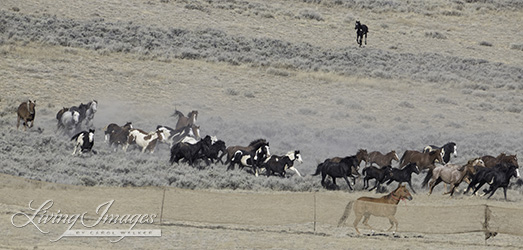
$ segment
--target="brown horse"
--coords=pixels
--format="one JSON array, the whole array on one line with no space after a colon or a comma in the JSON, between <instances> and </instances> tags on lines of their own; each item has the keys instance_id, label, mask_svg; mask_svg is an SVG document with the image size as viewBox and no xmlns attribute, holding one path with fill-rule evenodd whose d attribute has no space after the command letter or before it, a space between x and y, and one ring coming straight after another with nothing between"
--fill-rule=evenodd
<instances>
[{"instance_id":1,"label":"brown horse","mask_svg":"<svg viewBox=\"0 0 523 250\"><path fill-rule=\"evenodd\" d=\"M519 167L518 162L517 155L507 155L504 153L502 153L495 157L488 155L482 156L481 158L484 162L485 163L485 167L490 168L498 164L503 163L507 163L511 165L515 165L515 166Z\"/></svg>"},{"instance_id":2,"label":"brown horse","mask_svg":"<svg viewBox=\"0 0 523 250\"><path fill-rule=\"evenodd\" d=\"M399 162L399 158L395 151L396 150L393 150L391 151L385 155L378 151L374 151L369 153L368 156L368 162L371 166L374 162L375 163L380 167L391 165L393 159L394 160Z\"/></svg>"},{"instance_id":3,"label":"brown horse","mask_svg":"<svg viewBox=\"0 0 523 250\"><path fill-rule=\"evenodd\" d=\"M455 190L464 179L469 175L475 174L478 167L485 167L484 161L479 158L477 158L468 161L465 165L461 166L454 164L448 164L434 168L432 177L429 183L430 190L429 195L431 194L435 186L442 181L450 185L450 191L443 194L450 194L451 197Z\"/></svg>"},{"instance_id":4,"label":"brown horse","mask_svg":"<svg viewBox=\"0 0 523 250\"><path fill-rule=\"evenodd\" d=\"M178 116L178 120L175 129L177 129L191 125L195 123L197 119L198 113L198 111L194 110L188 113L187 117L181 112L177 110L175 110L175 112L173 116Z\"/></svg>"},{"instance_id":5,"label":"brown horse","mask_svg":"<svg viewBox=\"0 0 523 250\"><path fill-rule=\"evenodd\" d=\"M372 227L367 223L371 215L388 218L391 225L387 231L389 231L395 226L395 232L398 228L398 221L394 216L396 212L399 201L405 199L412 200L412 197L405 185L400 185L397 189L391 192L391 193L380 198L366 197L361 197L354 201L350 201L347 205L343 214L338 223L338 228L345 222L349 215L351 208L354 207L355 217L356 215L353 225L358 234L361 234L357 227L362 217L364 217L363 224L372 230Z\"/></svg>"},{"instance_id":6,"label":"brown horse","mask_svg":"<svg viewBox=\"0 0 523 250\"><path fill-rule=\"evenodd\" d=\"M35 113L35 109L36 101L33 101L29 100L26 102L22 102L19 106L17 110L17 129L19 129L20 121L21 120L23 120L22 124L23 124L25 131L29 126L29 128L33 127L34 123ZM30 126L29 122L31 122Z\"/></svg>"},{"instance_id":7,"label":"brown horse","mask_svg":"<svg viewBox=\"0 0 523 250\"><path fill-rule=\"evenodd\" d=\"M400 160L400 169L409 163L416 163L416 164L420 170L427 169L427 168L432 169L435 167L434 164L436 162L443 162L442 156L443 158L443 153L442 149L438 149L430 152L425 152L425 153L413 150L406 150Z\"/></svg>"}]
</instances>

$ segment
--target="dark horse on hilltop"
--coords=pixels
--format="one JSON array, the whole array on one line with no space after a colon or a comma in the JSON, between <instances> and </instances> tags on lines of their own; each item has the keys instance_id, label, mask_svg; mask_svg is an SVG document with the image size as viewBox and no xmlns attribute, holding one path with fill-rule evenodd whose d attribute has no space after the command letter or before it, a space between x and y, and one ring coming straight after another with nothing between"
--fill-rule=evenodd
<instances>
[{"instance_id":1,"label":"dark horse on hilltop","mask_svg":"<svg viewBox=\"0 0 523 250\"><path fill-rule=\"evenodd\" d=\"M316 171L313 175L314 176L322 174L322 179L321 183L323 187L326 187L325 179L328 174L333 180L333 184L337 189L336 178L344 178L348 185L351 190L353 189L348 179L349 176L352 177L354 183L356 177L359 176L358 169L361 162L362 161L368 162L368 154L366 150L360 149L356 155L343 158L338 157L326 159L323 163L319 164Z\"/></svg>"},{"instance_id":2,"label":"dark horse on hilltop","mask_svg":"<svg viewBox=\"0 0 523 250\"><path fill-rule=\"evenodd\" d=\"M361 24L360 21L356 21L356 25L355 28L357 31L357 38L356 40L360 47L362 46L362 40L364 36L365 38L365 45L367 45L367 38L368 28L365 24Z\"/></svg>"}]
</instances>

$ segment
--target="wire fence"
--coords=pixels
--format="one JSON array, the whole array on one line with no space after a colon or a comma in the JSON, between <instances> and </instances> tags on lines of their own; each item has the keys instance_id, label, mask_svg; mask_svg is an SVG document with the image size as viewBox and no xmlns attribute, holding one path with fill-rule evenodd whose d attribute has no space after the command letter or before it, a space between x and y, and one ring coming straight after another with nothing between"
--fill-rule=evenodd
<instances>
[{"instance_id":1,"label":"wire fence","mask_svg":"<svg viewBox=\"0 0 523 250\"><path fill-rule=\"evenodd\" d=\"M315 232L322 227L336 227L348 201L356 199L350 194L345 195L337 192L285 193L234 193L198 191L174 189L164 190L162 205L162 223L190 222L228 225L290 227L300 231ZM474 205L450 205L442 206L414 205L399 203L394 217L399 221L398 232L411 232L429 234L448 234L482 232L492 232L519 236L523 236L523 224L520 220L523 216L523 209L498 207L484 204ZM390 227L389 219L371 216L369 223L372 227L382 231ZM352 228L355 216L352 210L344 226ZM360 223L358 227L365 230L365 226ZM348 197L340 199L343 195Z\"/></svg>"}]
</instances>

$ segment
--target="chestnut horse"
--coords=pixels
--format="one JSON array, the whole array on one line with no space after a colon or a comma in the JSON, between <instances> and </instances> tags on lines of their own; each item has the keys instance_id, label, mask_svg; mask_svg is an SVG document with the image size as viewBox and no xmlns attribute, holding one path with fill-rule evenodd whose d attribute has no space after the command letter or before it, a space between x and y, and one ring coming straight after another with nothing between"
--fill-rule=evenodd
<instances>
[{"instance_id":1,"label":"chestnut horse","mask_svg":"<svg viewBox=\"0 0 523 250\"><path fill-rule=\"evenodd\" d=\"M35 113L35 109L36 101L33 101L29 100L26 102L22 102L19 106L17 110L17 129L18 131L20 124L21 119L22 121L22 125L24 126L24 130L26 130L29 126L29 128L33 127L34 123ZM31 124L28 123L31 122Z\"/></svg>"},{"instance_id":2,"label":"chestnut horse","mask_svg":"<svg viewBox=\"0 0 523 250\"><path fill-rule=\"evenodd\" d=\"M368 156L368 164L373 165L371 164L375 163L380 167L391 165L393 159L394 160L399 162L399 158L395 151L396 150L391 151L385 155L378 151L374 151L369 153Z\"/></svg>"},{"instance_id":3,"label":"chestnut horse","mask_svg":"<svg viewBox=\"0 0 523 250\"><path fill-rule=\"evenodd\" d=\"M482 156L481 158L484 162L485 163L485 167L490 168L496 165L501 163L505 163L513 165L519 167L518 162L517 155L507 155L504 153L502 153L495 157L488 155Z\"/></svg>"},{"instance_id":4,"label":"chestnut horse","mask_svg":"<svg viewBox=\"0 0 523 250\"><path fill-rule=\"evenodd\" d=\"M443 158L443 152L441 148L436 150L422 153L422 152L411 150L406 150L400 160L400 169L409 163L416 163L416 164L420 170L427 169L427 168L432 169L435 167L434 164L436 161L442 163L443 161L442 156Z\"/></svg>"},{"instance_id":5,"label":"chestnut horse","mask_svg":"<svg viewBox=\"0 0 523 250\"><path fill-rule=\"evenodd\" d=\"M362 217L364 217L363 224L372 230L372 227L368 223L370 216L372 215L380 217L387 217L391 225L387 231L389 231L395 226L395 232L398 228L398 221L394 216L396 212L399 201L405 199L412 200L412 197L405 185L401 185L390 193L380 198L366 197L361 197L354 201L350 201L347 205L343 214L338 223L339 228L347 219L350 213L351 208L354 207L355 217L356 215L353 225L358 234L361 234L357 227Z\"/></svg>"}]
</instances>

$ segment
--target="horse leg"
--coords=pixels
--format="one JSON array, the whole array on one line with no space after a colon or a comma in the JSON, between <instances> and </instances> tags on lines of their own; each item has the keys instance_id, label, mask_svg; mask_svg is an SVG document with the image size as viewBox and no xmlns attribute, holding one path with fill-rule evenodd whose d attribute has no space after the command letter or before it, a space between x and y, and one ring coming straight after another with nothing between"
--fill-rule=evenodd
<instances>
[{"instance_id":1,"label":"horse leg","mask_svg":"<svg viewBox=\"0 0 523 250\"><path fill-rule=\"evenodd\" d=\"M367 33L365 33L365 45L367 45Z\"/></svg>"},{"instance_id":2,"label":"horse leg","mask_svg":"<svg viewBox=\"0 0 523 250\"><path fill-rule=\"evenodd\" d=\"M497 185L495 186L491 186L490 190L486 193L485 192L485 196L489 191L490 193L490 195L486 198L489 199L490 199L491 195L492 197L493 195L498 188L499 186Z\"/></svg>"},{"instance_id":3,"label":"horse leg","mask_svg":"<svg viewBox=\"0 0 523 250\"><path fill-rule=\"evenodd\" d=\"M389 229L386 231L390 231L394 226L395 224L396 228L395 226L395 231L394 231L395 233L398 229L398 223L397 219L394 216L390 215L392 216L388 216L389 221L391 225Z\"/></svg>"},{"instance_id":4,"label":"horse leg","mask_svg":"<svg viewBox=\"0 0 523 250\"><path fill-rule=\"evenodd\" d=\"M503 187L504 197L505 201L509 201L507 199L506 191L507 193L507 187Z\"/></svg>"},{"instance_id":5,"label":"horse leg","mask_svg":"<svg viewBox=\"0 0 523 250\"><path fill-rule=\"evenodd\" d=\"M358 234L362 234L361 233L358 229L357 226L361 220L363 216L362 214L357 214L355 219L353 225L355 229Z\"/></svg>"},{"instance_id":6,"label":"horse leg","mask_svg":"<svg viewBox=\"0 0 523 250\"><path fill-rule=\"evenodd\" d=\"M412 191L416 194L416 192L412 186L411 181L412 180L408 180L408 182L407 182Z\"/></svg>"},{"instance_id":7,"label":"horse leg","mask_svg":"<svg viewBox=\"0 0 523 250\"><path fill-rule=\"evenodd\" d=\"M347 183L350 189L350 190L354 190L353 189L351 185L350 182L347 177L346 175L344 176L343 177ZM334 178L333 179L334 181Z\"/></svg>"},{"instance_id":8,"label":"horse leg","mask_svg":"<svg viewBox=\"0 0 523 250\"><path fill-rule=\"evenodd\" d=\"M368 223L368 222L370 218L370 214L366 213L368 214L364 214L364 217L363 224L371 230L373 230L375 229L371 227Z\"/></svg>"}]
</instances>

